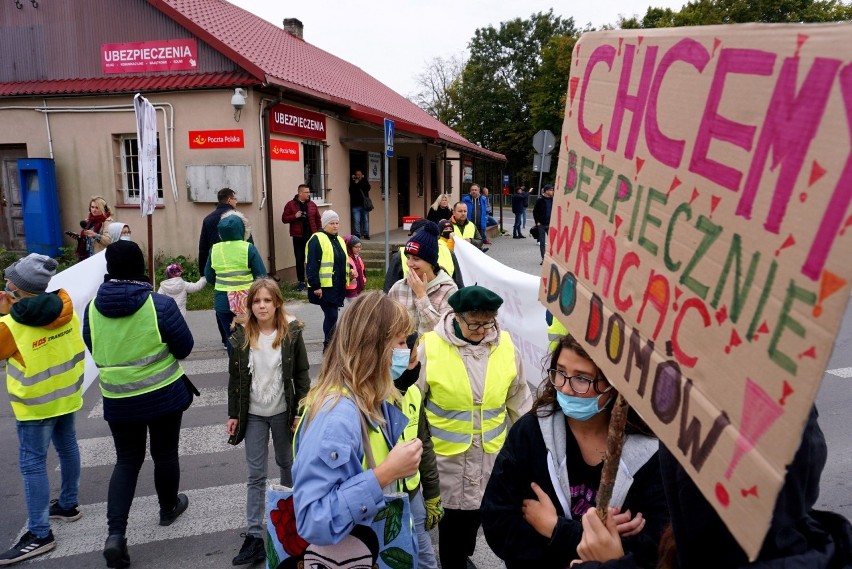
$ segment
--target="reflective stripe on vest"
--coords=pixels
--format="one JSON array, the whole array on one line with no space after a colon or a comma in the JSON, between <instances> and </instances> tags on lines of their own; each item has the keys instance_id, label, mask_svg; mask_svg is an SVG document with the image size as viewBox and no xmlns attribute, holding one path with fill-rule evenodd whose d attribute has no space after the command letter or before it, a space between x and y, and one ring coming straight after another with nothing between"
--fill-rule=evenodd
<instances>
[{"instance_id":1,"label":"reflective stripe on vest","mask_svg":"<svg viewBox=\"0 0 852 569\"><path fill-rule=\"evenodd\" d=\"M549 351L552 353L556 348L561 338L569 333L567 329L554 315L552 318L552 323L548 326L547 330L549 345Z\"/></svg>"},{"instance_id":2,"label":"reflective stripe on vest","mask_svg":"<svg viewBox=\"0 0 852 569\"><path fill-rule=\"evenodd\" d=\"M424 335L426 355L426 375L429 386L429 396L425 404L425 408L436 453L447 456L463 453L471 446L474 434L481 434L483 450L489 454L498 452L502 446L506 436L507 427L506 402L508 391L517 374L514 346L508 333L503 331L497 346L492 345L487 364L483 397L481 405L474 402L469 378L459 351L442 339L434 331ZM479 415L479 427L475 426L475 414Z\"/></svg>"},{"instance_id":3,"label":"reflective stripe on vest","mask_svg":"<svg viewBox=\"0 0 852 569\"><path fill-rule=\"evenodd\" d=\"M418 438L418 434L420 415L422 400L422 395L418 387L412 384L407 390L402 399L402 410L408 418L408 422L399 441L409 441ZM420 473L418 468L415 474L405 479L405 487L407 491L413 491L420 485Z\"/></svg>"},{"instance_id":4,"label":"reflective stripe on vest","mask_svg":"<svg viewBox=\"0 0 852 569\"><path fill-rule=\"evenodd\" d=\"M15 358L8 358L6 369L7 373L6 380L9 399L16 419L22 421L47 419L76 411L82 407L82 394L85 348L82 339L79 321L75 313L66 325L51 329L28 326L17 322L10 316L4 316L1 321L6 324L26 365L25 367Z\"/></svg>"},{"instance_id":5,"label":"reflective stripe on vest","mask_svg":"<svg viewBox=\"0 0 852 569\"><path fill-rule=\"evenodd\" d=\"M100 313L93 302L88 305L93 358L99 370L100 386L103 396L109 398L119 398L135 396L162 388L179 379L184 373L180 365L161 338L153 299L151 295L134 314L117 318L108 318Z\"/></svg>"},{"instance_id":6,"label":"reflective stripe on vest","mask_svg":"<svg viewBox=\"0 0 852 569\"><path fill-rule=\"evenodd\" d=\"M247 290L252 284L253 276L248 259L249 242L241 240L225 241L214 244L210 252L211 266L216 274L214 289L218 291L232 291Z\"/></svg>"},{"instance_id":7,"label":"reflective stripe on vest","mask_svg":"<svg viewBox=\"0 0 852 569\"><path fill-rule=\"evenodd\" d=\"M440 238L438 241L438 264L451 278L454 273L454 266L450 250ZM401 262L403 274L403 278L406 278L409 269L406 262L405 248L403 245L400 249Z\"/></svg>"},{"instance_id":8,"label":"reflective stripe on vest","mask_svg":"<svg viewBox=\"0 0 852 569\"><path fill-rule=\"evenodd\" d=\"M456 223L452 223L453 229L455 234L464 239L471 239L475 238L475 224L469 221L465 224L463 229L458 225Z\"/></svg>"},{"instance_id":9,"label":"reflective stripe on vest","mask_svg":"<svg viewBox=\"0 0 852 569\"><path fill-rule=\"evenodd\" d=\"M320 285L321 288L328 288L333 286L334 262L334 254L331 241L325 232L320 231L313 234L308 240L305 246L305 256L308 257L308 250L311 239L317 239L320 245L322 253L320 261L319 275ZM345 241L338 235L336 238L344 254L347 251ZM348 287L349 281L349 271L345 269L345 282Z\"/></svg>"}]
</instances>

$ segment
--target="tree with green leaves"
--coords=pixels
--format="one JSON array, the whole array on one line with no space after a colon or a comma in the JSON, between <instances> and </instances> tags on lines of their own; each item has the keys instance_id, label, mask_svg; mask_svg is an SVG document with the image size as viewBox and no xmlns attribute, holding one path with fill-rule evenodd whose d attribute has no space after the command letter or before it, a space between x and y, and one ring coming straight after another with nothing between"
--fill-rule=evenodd
<instances>
[{"instance_id":1,"label":"tree with green leaves","mask_svg":"<svg viewBox=\"0 0 852 569\"><path fill-rule=\"evenodd\" d=\"M852 4L836 0L697 0L684 5L678 12L670 9L649 7L641 21L635 17L620 21L621 29L630 29L758 22L767 23L810 23L839 21L852 19Z\"/></svg>"}]
</instances>

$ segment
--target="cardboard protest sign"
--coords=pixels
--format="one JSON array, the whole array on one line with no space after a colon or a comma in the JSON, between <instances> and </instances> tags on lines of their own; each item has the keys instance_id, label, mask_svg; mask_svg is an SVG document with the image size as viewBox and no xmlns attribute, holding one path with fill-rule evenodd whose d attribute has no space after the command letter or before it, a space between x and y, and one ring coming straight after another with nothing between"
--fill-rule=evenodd
<instances>
[{"instance_id":1,"label":"cardboard protest sign","mask_svg":"<svg viewBox=\"0 0 852 569\"><path fill-rule=\"evenodd\" d=\"M507 266L481 252L477 247L461 239L456 239L454 249L465 284L478 284L498 294L504 301L498 312L497 319L501 328L509 333L523 360L525 377L533 393L544 378L541 361L546 357L548 343L545 310L539 302L537 297L539 278Z\"/></svg>"},{"instance_id":2,"label":"cardboard protest sign","mask_svg":"<svg viewBox=\"0 0 852 569\"><path fill-rule=\"evenodd\" d=\"M620 30L584 34L574 49L540 299L587 347L606 375L650 425L685 468L752 559L757 555L770 522L774 503L800 439L849 296L852 177L852 25L749 25L647 30Z\"/></svg>"}]
</instances>

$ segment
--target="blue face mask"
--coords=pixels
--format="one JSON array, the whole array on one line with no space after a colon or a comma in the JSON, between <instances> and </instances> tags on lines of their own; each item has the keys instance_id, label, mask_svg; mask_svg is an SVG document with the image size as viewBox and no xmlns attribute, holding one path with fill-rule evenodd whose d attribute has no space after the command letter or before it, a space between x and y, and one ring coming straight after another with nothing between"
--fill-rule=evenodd
<instances>
[{"instance_id":1,"label":"blue face mask","mask_svg":"<svg viewBox=\"0 0 852 569\"><path fill-rule=\"evenodd\" d=\"M411 349L395 348L393 350L392 360L390 369L391 377L395 380L401 376L404 371L408 368Z\"/></svg>"},{"instance_id":2,"label":"blue face mask","mask_svg":"<svg viewBox=\"0 0 852 569\"><path fill-rule=\"evenodd\" d=\"M604 394L599 395L594 398L584 398L567 395L558 390L556 392L556 398L564 414L568 417L580 421L585 421L591 418L604 409L609 404L609 400L603 408L599 409L599 400Z\"/></svg>"}]
</instances>

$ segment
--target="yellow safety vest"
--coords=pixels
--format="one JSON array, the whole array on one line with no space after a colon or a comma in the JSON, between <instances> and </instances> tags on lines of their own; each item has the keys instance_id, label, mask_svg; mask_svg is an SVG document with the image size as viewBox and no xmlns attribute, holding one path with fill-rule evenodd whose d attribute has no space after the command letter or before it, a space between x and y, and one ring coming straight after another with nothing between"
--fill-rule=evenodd
<instances>
[{"instance_id":1,"label":"yellow safety vest","mask_svg":"<svg viewBox=\"0 0 852 569\"><path fill-rule=\"evenodd\" d=\"M422 394L417 386L413 385L407 389L402 401L402 410L408 418L408 423L400 437L400 441L409 441L418 438L418 432L422 399ZM420 485L420 474L419 469L415 474L405 479L405 487L407 491L413 491Z\"/></svg>"},{"instance_id":2,"label":"yellow safety vest","mask_svg":"<svg viewBox=\"0 0 852 569\"><path fill-rule=\"evenodd\" d=\"M549 351L552 353L556 348L561 338L569 333L567 329L554 315L551 323L547 329L549 344Z\"/></svg>"},{"instance_id":3,"label":"yellow safety vest","mask_svg":"<svg viewBox=\"0 0 852 569\"><path fill-rule=\"evenodd\" d=\"M249 289L253 281L253 276L248 259L249 242L240 240L218 242L212 246L210 255L211 261L211 266L216 273L216 279L214 287L215 291L237 291Z\"/></svg>"},{"instance_id":4,"label":"yellow safety vest","mask_svg":"<svg viewBox=\"0 0 852 569\"><path fill-rule=\"evenodd\" d=\"M508 391L517 374L514 346L508 333L502 331L498 345L492 346L487 365L482 403L474 402L469 378L459 351L441 338L433 331L424 335L426 359L426 375L429 386L429 396L425 405L427 419L429 423L435 452L447 456L463 453L471 446L474 434L481 434L483 449L488 454L499 452L506 437L507 427L506 402ZM479 414L479 428L474 431L474 413Z\"/></svg>"},{"instance_id":5,"label":"yellow safety vest","mask_svg":"<svg viewBox=\"0 0 852 569\"><path fill-rule=\"evenodd\" d=\"M308 257L308 250L311 239L316 238L320 244L322 253L319 271L320 287L328 288L333 286L334 262L334 255L331 241L325 232L321 231L312 234L305 246L305 256ZM345 242L338 234L336 238L342 250L345 254L347 250ZM348 268L345 268L345 282L348 287L349 281L349 273Z\"/></svg>"},{"instance_id":6,"label":"yellow safety vest","mask_svg":"<svg viewBox=\"0 0 852 569\"><path fill-rule=\"evenodd\" d=\"M438 241L438 264L451 278L454 273L454 266L451 253L446 244L440 238ZM409 269L405 260L406 259L404 246L399 248L403 274L403 278L406 278Z\"/></svg>"},{"instance_id":7,"label":"yellow safety vest","mask_svg":"<svg viewBox=\"0 0 852 569\"><path fill-rule=\"evenodd\" d=\"M8 358L6 381L10 402L17 420L24 421L48 419L74 412L82 407L82 394L85 348L81 334L79 319L75 313L66 325L52 329L28 326L17 322L9 315L3 316L0 321L6 324L26 365L22 366L15 358Z\"/></svg>"},{"instance_id":8,"label":"yellow safety vest","mask_svg":"<svg viewBox=\"0 0 852 569\"><path fill-rule=\"evenodd\" d=\"M453 229L455 234L464 239L471 239L475 238L475 232L476 234L475 225L469 221L465 224L463 229L458 225L456 223L452 223Z\"/></svg>"},{"instance_id":9,"label":"yellow safety vest","mask_svg":"<svg viewBox=\"0 0 852 569\"><path fill-rule=\"evenodd\" d=\"M99 370L101 392L105 398L126 398L154 391L169 385L184 375L181 365L171 353L167 344L163 342L159 332L156 311L152 297L150 295L141 308L132 315L110 319L100 313L92 301L89 305L89 319L93 358Z\"/></svg>"},{"instance_id":10,"label":"yellow safety vest","mask_svg":"<svg viewBox=\"0 0 852 569\"><path fill-rule=\"evenodd\" d=\"M368 433L368 439L373 456L374 461L376 466L380 465L387 457L390 452L390 447L384 433L380 427L374 427L367 421ZM297 455L297 448L295 442L302 427L304 419L309 415L309 407L305 406L294 435L294 442L292 450L294 461ZM366 451L361 462L364 471L370 470L367 464ZM396 490L399 491L400 487L399 480L396 483ZM360 424L358 428L360 434ZM415 437L416 435L416 425L415 427ZM402 438L406 437L404 433ZM348 390L343 390L348 393Z\"/></svg>"}]
</instances>

